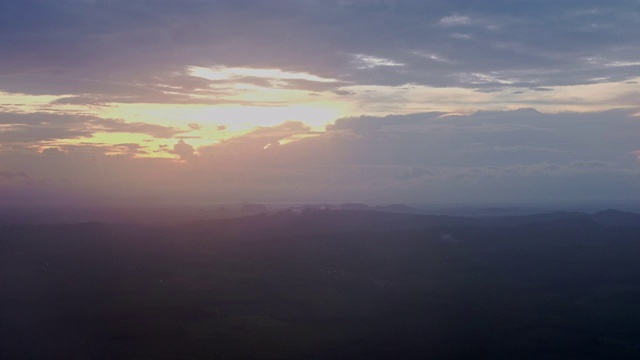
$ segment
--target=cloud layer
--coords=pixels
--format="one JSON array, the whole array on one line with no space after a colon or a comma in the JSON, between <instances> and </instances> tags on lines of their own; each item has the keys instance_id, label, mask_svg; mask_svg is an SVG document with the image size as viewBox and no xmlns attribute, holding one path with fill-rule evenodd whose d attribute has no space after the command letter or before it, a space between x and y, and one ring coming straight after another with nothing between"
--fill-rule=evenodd
<instances>
[{"instance_id":1,"label":"cloud layer","mask_svg":"<svg viewBox=\"0 0 640 360\"><path fill-rule=\"evenodd\" d=\"M200 202L250 200L408 202L452 202L563 201L621 199L638 199L640 167L638 161L640 122L627 111L618 110L587 114L577 113L545 114L529 109L504 112L482 112L466 116L448 116L439 112L401 116L344 118L320 134L302 123L290 122L273 127L258 128L249 134L196 149L182 139L170 150L182 160L136 158L132 155L107 156L105 149L70 146L61 150L46 150L40 153L1 154L3 181L11 184L15 194L68 194L94 200Z\"/></svg>"},{"instance_id":2,"label":"cloud layer","mask_svg":"<svg viewBox=\"0 0 640 360\"><path fill-rule=\"evenodd\" d=\"M349 0L167 0L145 1L115 0L23 0L0 2L0 202L163 201L186 202L249 201L362 201L369 202L518 201L640 198L638 190L640 66L640 4L637 0L583 1Z\"/></svg>"},{"instance_id":3,"label":"cloud layer","mask_svg":"<svg viewBox=\"0 0 640 360\"><path fill-rule=\"evenodd\" d=\"M417 85L487 89L510 87L534 88L616 81L637 77L640 66L637 39L640 35L640 5L636 0L596 1L540 1L532 2L505 0L486 2L450 1L318 1L282 0L265 2L255 0L229 1L116 1L53 0L8 2L1 3L0 75L3 79L3 90L34 94L74 95L68 101L123 102L193 101L206 102L205 98L192 95L194 90L208 91L211 98L223 97L209 88L210 83L189 73L189 66L217 66L283 70L339 80L333 85L337 88L346 85ZM283 81L279 86L310 87L300 83Z\"/></svg>"}]
</instances>

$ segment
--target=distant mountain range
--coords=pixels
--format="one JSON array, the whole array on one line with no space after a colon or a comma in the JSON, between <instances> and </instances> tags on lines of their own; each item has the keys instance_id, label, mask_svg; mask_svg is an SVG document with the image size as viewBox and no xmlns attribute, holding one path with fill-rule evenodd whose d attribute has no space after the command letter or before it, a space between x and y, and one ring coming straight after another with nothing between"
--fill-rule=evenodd
<instances>
[{"instance_id":1,"label":"distant mountain range","mask_svg":"<svg viewBox=\"0 0 640 360\"><path fill-rule=\"evenodd\" d=\"M392 231L441 227L527 227L531 229L543 228L548 230L605 228L610 227L640 226L640 214L619 211L610 209L592 214L581 212L559 212L522 216L500 217L464 217L437 215L427 215L381 211L380 207L364 208L359 204L348 204L331 207L302 207L256 214L251 216L229 219L216 219L186 223L176 226L184 231L206 233L213 231L219 232L261 236L266 233L281 234L298 234L332 232L377 231Z\"/></svg>"},{"instance_id":2,"label":"distant mountain range","mask_svg":"<svg viewBox=\"0 0 640 360\"><path fill-rule=\"evenodd\" d=\"M601 211L593 214L582 212L556 212L545 214L503 217L490 219L497 225L516 225L532 223L551 222L569 222L579 220L591 221L596 224L604 226L640 226L640 214L620 211L612 209Z\"/></svg>"},{"instance_id":3,"label":"distant mountain range","mask_svg":"<svg viewBox=\"0 0 640 360\"><path fill-rule=\"evenodd\" d=\"M0 209L0 225L22 224L43 225L82 223L88 222L101 223L124 223L171 224L175 225L186 224L190 226L234 226L259 228L263 226L304 228L327 227L349 231L362 229L379 230L411 229L438 226L513 226L551 222L568 224L591 223L597 226L640 226L640 214L610 209L593 213L574 211L561 211L528 215L488 216L459 216L426 214L424 210L411 207L403 204L381 205L372 206L360 203L326 204L314 204L290 207L285 209L270 209L264 204L247 203L236 205L225 205L208 208L178 207L92 208L88 209L80 208L63 209L41 208Z\"/></svg>"}]
</instances>

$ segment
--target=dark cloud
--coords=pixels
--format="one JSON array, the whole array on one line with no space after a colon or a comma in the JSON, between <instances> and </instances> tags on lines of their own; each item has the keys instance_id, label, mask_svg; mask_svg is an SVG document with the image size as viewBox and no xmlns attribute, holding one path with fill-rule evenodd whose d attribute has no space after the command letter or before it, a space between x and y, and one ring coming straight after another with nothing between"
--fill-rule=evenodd
<instances>
[{"instance_id":1,"label":"dark cloud","mask_svg":"<svg viewBox=\"0 0 640 360\"><path fill-rule=\"evenodd\" d=\"M403 116L345 118L328 128L329 132L336 131L347 132L353 135L349 141L349 148L343 150L346 158L360 153L360 158L351 160L359 162L377 162L402 165L493 166L504 166L516 164L534 164L539 162L602 161L627 164L633 160L630 154L637 146L636 140L630 135L640 130L640 125L631 115L633 111L619 110L591 113L544 114L531 109L524 109L516 111L496 112L481 112L468 116L444 116L438 113L418 114Z\"/></svg>"},{"instance_id":2,"label":"dark cloud","mask_svg":"<svg viewBox=\"0 0 640 360\"><path fill-rule=\"evenodd\" d=\"M125 154L136 155L145 155L149 153L146 149L145 151L146 147L136 143L122 143L120 144L116 144L112 146L114 148Z\"/></svg>"},{"instance_id":3,"label":"dark cloud","mask_svg":"<svg viewBox=\"0 0 640 360\"><path fill-rule=\"evenodd\" d=\"M260 159L260 153L264 153L266 149L279 146L280 142L293 136L314 134L309 126L299 121L288 121L279 125L271 127L259 127L248 133L231 139L221 140L219 143L199 148L199 152L204 156L211 156L228 160L235 159L239 157L245 162L249 154L257 154L256 160Z\"/></svg>"},{"instance_id":4,"label":"dark cloud","mask_svg":"<svg viewBox=\"0 0 640 360\"><path fill-rule=\"evenodd\" d=\"M194 157L195 155L195 150L192 146L188 144L182 139L180 139L178 143L173 146L173 151L171 152L179 156L181 160L188 160Z\"/></svg>"},{"instance_id":5,"label":"dark cloud","mask_svg":"<svg viewBox=\"0 0 640 360\"><path fill-rule=\"evenodd\" d=\"M544 114L530 109L502 112L480 112L466 116L445 116L435 113L380 117L359 117L342 119L323 133L314 132L300 122L288 122L272 127L261 127L247 134L196 149L183 139L171 147L161 146L154 150L176 154L184 161L142 158L134 156L148 149L137 144L56 146L41 153L0 152L0 158L5 174L29 174L29 182L41 187L43 193L57 191L123 201L137 196L172 201L232 201L240 199L309 201L428 202L574 201L579 200L627 199L638 200L640 168L638 161L640 122L626 110L585 113Z\"/></svg>"},{"instance_id":6,"label":"dark cloud","mask_svg":"<svg viewBox=\"0 0 640 360\"><path fill-rule=\"evenodd\" d=\"M48 1L0 1L0 75L4 75L1 87L5 91L75 95L66 102L151 102L174 101L180 103L194 101L188 93L197 90L211 91L210 82L184 74L185 66L221 65L286 69L338 79L343 83L395 85L411 83L435 86L457 86L475 88L515 86L537 88L548 86L625 80L638 76L638 52L637 39L640 35L640 5L634 0L597 1L521 1L503 0L486 3L463 1L317 1L174 1L52 0ZM287 87L321 91L339 84L285 81ZM242 80L269 86L265 79ZM353 63L359 57L361 64Z\"/></svg>"},{"instance_id":7,"label":"dark cloud","mask_svg":"<svg viewBox=\"0 0 640 360\"><path fill-rule=\"evenodd\" d=\"M4 143L24 143L51 140L86 138L90 137L97 132L114 132L147 134L156 138L170 138L185 131L170 127L153 124L138 122L131 123L118 119L107 119L84 115L40 113L0 113L0 122L3 126L0 130L0 140Z\"/></svg>"},{"instance_id":8,"label":"dark cloud","mask_svg":"<svg viewBox=\"0 0 640 360\"><path fill-rule=\"evenodd\" d=\"M105 132L139 133L149 135L156 138L171 138L177 135L177 134L187 132L172 127L162 126L161 125L138 122L129 123L123 120L113 119L96 119L93 123L101 128L98 129Z\"/></svg>"}]
</instances>

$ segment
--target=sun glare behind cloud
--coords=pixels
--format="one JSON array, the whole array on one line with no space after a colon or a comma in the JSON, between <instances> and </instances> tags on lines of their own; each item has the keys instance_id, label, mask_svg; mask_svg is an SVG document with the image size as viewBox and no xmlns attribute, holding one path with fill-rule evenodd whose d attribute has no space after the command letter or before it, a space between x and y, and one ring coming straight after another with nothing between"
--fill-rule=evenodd
<instances>
[{"instance_id":1,"label":"sun glare behind cloud","mask_svg":"<svg viewBox=\"0 0 640 360\"><path fill-rule=\"evenodd\" d=\"M184 201L185 196L201 200L215 182L219 196L246 201L301 199L352 201L457 200L480 196L505 196L512 189L509 199L535 199L544 196L628 198L637 193L640 75L640 11L637 0L614 0L606 2L528 2L525 10L506 0L488 2L450 1L254 1L244 2L188 0L172 1L50 1L1 1L0 82L0 194L15 194L15 185L32 195L36 188L44 192L77 194L81 186L96 199L112 194ZM569 190L584 189L583 193L566 194L575 174L581 175ZM581 176L588 164L591 176Z\"/></svg>"}]
</instances>

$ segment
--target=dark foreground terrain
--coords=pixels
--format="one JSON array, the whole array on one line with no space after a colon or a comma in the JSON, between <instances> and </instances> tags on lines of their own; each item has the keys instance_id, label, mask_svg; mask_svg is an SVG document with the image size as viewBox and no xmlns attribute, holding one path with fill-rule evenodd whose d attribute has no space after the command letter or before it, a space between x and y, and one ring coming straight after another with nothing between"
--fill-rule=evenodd
<instances>
[{"instance_id":1,"label":"dark foreground terrain","mask_svg":"<svg viewBox=\"0 0 640 360\"><path fill-rule=\"evenodd\" d=\"M596 214L566 213L510 218L476 219L340 210L307 210L170 226L84 224L35 226L19 225L0 227L0 359L511 359L640 359L640 216L611 210Z\"/></svg>"}]
</instances>

